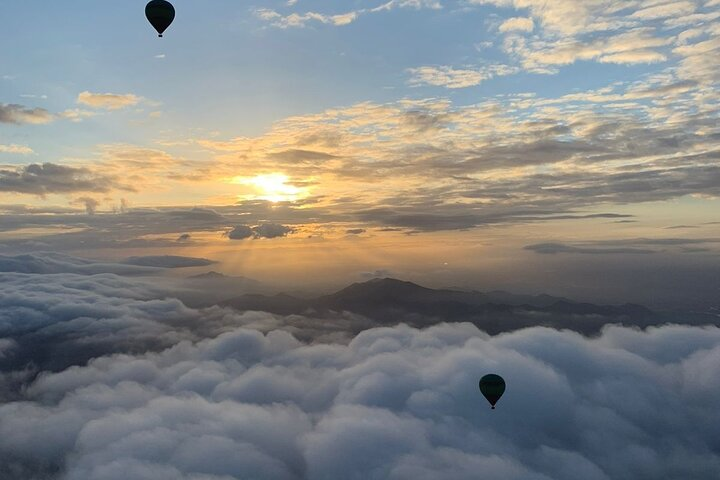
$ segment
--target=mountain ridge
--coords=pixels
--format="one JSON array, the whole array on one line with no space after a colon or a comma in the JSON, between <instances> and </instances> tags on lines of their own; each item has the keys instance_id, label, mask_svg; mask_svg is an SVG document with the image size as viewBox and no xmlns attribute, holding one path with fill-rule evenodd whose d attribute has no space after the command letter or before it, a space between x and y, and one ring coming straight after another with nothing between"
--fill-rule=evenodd
<instances>
[{"instance_id":1,"label":"mountain ridge","mask_svg":"<svg viewBox=\"0 0 720 480\"><path fill-rule=\"evenodd\" d=\"M540 326L572 330L585 335L594 335L599 333L606 324L619 324L641 328L668 323L678 323L664 315L637 304L600 305L573 301L566 298L547 295L516 295L511 293L495 291L488 293L447 289L433 289L410 282L392 278L379 278L363 282L354 283L327 295L305 299L283 294L271 296L261 295L243 295L224 301L219 305L240 310L259 310L281 315L304 314L325 319L347 312L369 319L374 326L386 326L405 323L418 327L424 327L443 322L470 322L492 335L527 327ZM702 316L683 323L695 324L699 321L714 324L710 316Z\"/></svg>"}]
</instances>

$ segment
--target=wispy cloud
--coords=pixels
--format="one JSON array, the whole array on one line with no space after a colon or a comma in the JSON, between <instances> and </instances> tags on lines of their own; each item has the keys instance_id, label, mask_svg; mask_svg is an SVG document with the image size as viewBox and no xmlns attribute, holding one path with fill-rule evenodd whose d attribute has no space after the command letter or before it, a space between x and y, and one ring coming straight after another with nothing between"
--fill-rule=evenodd
<instances>
[{"instance_id":1,"label":"wispy cloud","mask_svg":"<svg viewBox=\"0 0 720 480\"><path fill-rule=\"evenodd\" d=\"M0 191L19 193L42 196L53 193L98 192L106 192L114 188L126 190L131 190L131 187L124 186L113 178L102 173L96 173L85 167L73 167L50 163L32 164L12 169L0 169Z\"/></svg>"},{"instance_id":2,"label":"wispy cloud","mask_svg":"<svg viewBox=\"0 0 720 480\"><path fill-rule=\"evenodd\" d=\"M88 91L84 91L79 94L77 98L77 103L94 108L106 109L109 110L117 110L138 104L141 99L137 96L133 94L92 93Z\"/></svg>"},{"instance_id":3,"label":"wispy cloud","mask_svg":"<svg viewBox=\"0 0 720 480\"><path fill-rule=\"evenodd\" d=\"M23 145L9 144L11 145L0 144L0 153L5 153L25 155L33 154L34 152L30 147Z\"/></svg>"},{"instance_id":4,"label":"wispy cloud","mask_svg":"<svg viewBox=\"0 0 720 480\"><path fill-rule=\"evenodd\" d=\"M435 9L443 8L438 1L432 0L391 0L375 7L348 11L341 13L331 14L315 12L310 12L282 14L275 10L266 8L261 8L254 11L256 16L260 19L265 21L278 28L304 27L313 22L338 26L342 26L347 25L357 20L360 16L392 10L398 8L409 8L420 9L424 8ZM297 2L287 2L288 7L294 6Z\"/></svg>"},{"instance_id":5,"label":"wispy cloud","mask_svg":"<svg viewBox=\"0 0 720 480\"><path fill-rule=\"evenodd\" d=\"M515 17L505 20L499 27L499 31L502 32L516 31L531 32L534 30L534 23L531 18L521 17Z\"/></svg>"},{"instance_id":6,"label":"wispy cloud","mask_svg":"<svg viewBox=\"0 0 720 480\"><path fill-rule=\"evenodd\" d=\"M426 66L408 69L411 77L408 83L412 86L420 86L424 85L441 86L451 89L465 88L479 85L484 81L495 77L509 75L518 71L517 69L506 65L491 65L474 68L455 68L447 66Z\"/></svg>"}]
</instances>

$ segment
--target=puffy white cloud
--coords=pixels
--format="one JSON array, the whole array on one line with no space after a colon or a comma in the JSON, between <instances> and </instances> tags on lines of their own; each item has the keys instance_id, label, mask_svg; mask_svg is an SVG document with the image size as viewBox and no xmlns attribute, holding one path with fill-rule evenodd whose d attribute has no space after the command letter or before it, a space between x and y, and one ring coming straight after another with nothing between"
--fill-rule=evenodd
<instances>
[{"instance_id":1,"label":"puffy white cloud","mask_svg":"<svg viewBox=\"0 0 720 480\"><path fill-rule=\"evenodd\" d=\"M720 466L720 446L718 442L720 387L715 378L720 366L720 329L670 325L643 331L610 326L595 338L544 328L532 328L492 337L470 324L440 324L423 330L402 326L368 329L344 343L317 335L302 343L290 333L315 324L342 329L342 322L293 316L285 318L259 312L236 313L219 308L191 309L171 297L161 283L127 279L107 274L96 276L0 274L0 478L84 480L148 478L223 480L238 478L310 480L336 478L390 479L477 478L478 469L506 479L627 479L672 476L687 479L710 479ZM509 387L494 412L476 388L478 379L487 372L500 373Z\"/></svg>"},{"instance_id":2,"label":"puffy white cloud","mask_svg":"<svg viewBox=\"0 0 720 480\"><path fill-rule=\"evenodd\" d=\"M670 475L690 479L710 479L720 466L718 441L720 389L713 375L720 367L720 329L670 326L642 331L611 327L594 340L566 332L535 328L491 338L467 323L418 330L403 326L364 331L348 344L304 345L280 330L264 334L243 327L192 343L183 340L164 352L100 357L85 366L40 375L27 390L27 398L0 406L0 455L5 469L21 472L44 465L49 478L82 479L149 478L225 480L230 478L315 479L344 478L385 479L477 478L479 471L508 479L626 479ZM509 388L493 412L477 389L477 379L488 371L503 374Z\"/></svg>"}]
</instances>

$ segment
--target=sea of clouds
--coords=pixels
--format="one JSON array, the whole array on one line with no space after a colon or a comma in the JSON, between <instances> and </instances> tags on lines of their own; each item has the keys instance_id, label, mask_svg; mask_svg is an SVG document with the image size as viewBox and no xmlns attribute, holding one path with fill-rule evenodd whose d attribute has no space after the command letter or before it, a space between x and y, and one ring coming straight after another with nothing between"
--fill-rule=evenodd
<instances>
[{"instance_id":1,"label":"sea of clouds","mask_svg":"<svg viewBox=\"0 0 720 480\"><path fill-rule=\"evenodd\" d=\"M610 326L597 338L587 338L573 332L533 328L491 337L470 324L441 324L421 330L403 326L369 329L351 339L323 331L308 335L301 327L328 321L298 317L280 317L261 312L240 313L220 308L190 309L161 289L137 279L108 274L97 275L0 273L0 479L126 480L197 480L480 479L712 479L720 469L720 329L667 325L642 331ZM479 377L492 372L504 376L508 389L493 411L478 390Z\"/></svg>"}]
</instances>

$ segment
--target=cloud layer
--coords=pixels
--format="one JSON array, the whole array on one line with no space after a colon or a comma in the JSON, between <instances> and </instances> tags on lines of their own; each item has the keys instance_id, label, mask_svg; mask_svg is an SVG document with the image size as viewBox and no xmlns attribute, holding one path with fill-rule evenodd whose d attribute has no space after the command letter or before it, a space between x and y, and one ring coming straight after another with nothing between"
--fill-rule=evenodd
<instances>
[{"instance_id":1,"label":"cloud layer","mask_svg":"<svg viewBox=\"0 0 720 480\"><path fill-rule=\"evenodd\" d=\"M0 357L4 359L0 385L6 400L0 406L0 478L96 480L124 479L225 480L232 478L281 479L475 479L480 474L511 479L626 479L672 477L707 480L720 468L720 417L716 407L720 399L716 373L720 368L720 329L667 326L643 331L608 326L598 338L587 338L568 332L535 327L491 338L470 324L441 324L421 331L405 326L367 330L348 342L301 343L290 333L301 317L282 318L264 313L235 314L216 308L195 311L164 295L157 286L108 276L2 274ZM491 371L503 375L509 388L493 412L477 390L478 378Z\"/></svg>"},{"instance_id":2,"label":"cloud layer","mask_svg":"<svg viewBox=\"0 0 720 480\"><path fill-rule=\"evenodd\" d=\"M13 170L5 169L0 170L0 192L10 192L43 196L56 193L64 194L76 192L106 192L115 188L126 190L131 190L131 188L120 185L111 177L100 173L96 173L85 167L75 167L60 165L52 163L44 163L42 164L34 164L18 167Z\"/></svg>"},{"instance_id":3,"label":"cloud layer","mask_svg":"<svg viewBox=\"0 0 720 480\"><path fill-rule=\"evenodd\" d=\"M285 332L262 333L241 328L194 344L182 343L159 354L112 356L93 360L88 366L40 376L28 390L29 399L0 406L0 450L6 470L20 472L43 464L64 472L55 478L72 479L222 479L232 478L303 479L353 478L384 479L477 478L478 472L508 479L623 479L673 476L691 479L709 479L720 466L720 445L716 439L720 421L715 407L720 397L712 372L720 368L720 331L667 327L643 333L610 327L599 339L589 340L567 333L535 328L492 339L468 325L444 325L421 331L403 327L365 331L348 345L302 345ZM497 410L491 411L476 389L478 377L489 371L502 373L509 387Z\"/></svg>"}]
</instances>

